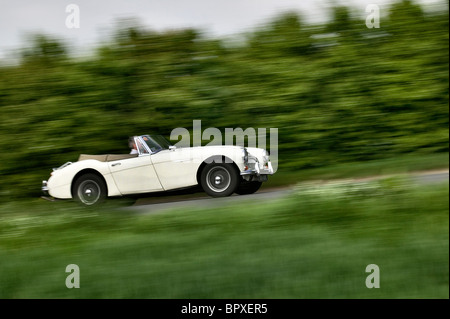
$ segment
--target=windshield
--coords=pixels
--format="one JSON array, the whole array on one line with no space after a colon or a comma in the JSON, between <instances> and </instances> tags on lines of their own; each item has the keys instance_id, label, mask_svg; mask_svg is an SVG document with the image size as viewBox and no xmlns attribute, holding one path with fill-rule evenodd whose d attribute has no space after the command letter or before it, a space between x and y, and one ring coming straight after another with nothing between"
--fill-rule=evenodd
<instances>
[{"instance_id":1,"label":"windshield","mask_svg":"<svg viewBox=\"0 0 450 319\"><path fill-rule=\"evenodd\" d=\"M158 152L162 150L169 149L169 146L173 145L167 140L167 139L160 135L143 135L142 138L148 146L150 149L152 153Z\"/></svg>"}]
</instances>

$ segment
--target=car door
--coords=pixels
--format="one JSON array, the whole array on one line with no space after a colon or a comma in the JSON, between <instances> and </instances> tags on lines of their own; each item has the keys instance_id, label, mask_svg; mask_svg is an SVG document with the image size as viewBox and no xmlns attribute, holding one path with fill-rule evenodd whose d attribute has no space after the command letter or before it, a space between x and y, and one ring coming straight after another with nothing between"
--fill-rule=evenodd
<instances>
[{"instance_id":1,"label":"car door","mask_svg":"<svg viewBox=\"0 0 450 319\"><path fill-rule=\"evenodd\" d=\"M151 156L149 152L142 144L140 140L136 139L137 147L138 145L139 154L137 157L114 161L108 162L111 173L116 184L121 194L133 194L159 191L163 190L151 160Z\"/></svg>"},{"instance_id":2,"label":"car door","mask_svg":"<svg viewBox=\"0 0 450 319\"><path fill-rule=\"evenodd\" d=\"M177 149L164 150L151 155L153 164L162 185L165 190L167 190L179 188L196 185L197 183L197 171L202 161L196 161L194 157L194 153L191 148Z\"/></svg>"}]
</instances>

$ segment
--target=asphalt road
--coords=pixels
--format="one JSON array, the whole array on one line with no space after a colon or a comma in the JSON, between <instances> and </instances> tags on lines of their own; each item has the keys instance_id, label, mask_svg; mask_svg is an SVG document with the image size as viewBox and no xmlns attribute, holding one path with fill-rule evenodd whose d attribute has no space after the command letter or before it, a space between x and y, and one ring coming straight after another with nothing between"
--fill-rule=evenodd
<instances>
[{"instance_id":1,"label":"asphalt road","mask_svg":"<svg viewBox=\"0 0 450 319\"><path fill-rule=\"evenodd\" d=\"M168 210L172 210L190 208L204 208L219 207L233 203L246 202L252 201L257 202L261 202L268 201L285 196L294 191L291 186L279 188L264 187L264 183L262 187L257 193L250 195L234 195L222 198L212 198L207 195L199 188L195 188L172 192L153 194L137 199L134 205L126 208L136 212L145 214L154 213L160 213ZM420 184L444 182L449 180L449 170L443 170L441 171L435 171L410 174L411 179ZM376 177L353 179L344 179L347 181L352 181L356 182L379 179L388 176L376 176ZM330 181L314 181L314 183L323 184L337 181L335 179Z\"/></svg>"}]
</instances>

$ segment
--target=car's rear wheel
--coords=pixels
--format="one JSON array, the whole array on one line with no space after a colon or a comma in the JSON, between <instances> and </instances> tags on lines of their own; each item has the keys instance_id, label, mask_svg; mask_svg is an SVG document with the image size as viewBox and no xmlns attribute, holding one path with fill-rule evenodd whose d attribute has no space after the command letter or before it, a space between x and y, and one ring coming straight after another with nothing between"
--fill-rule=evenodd
<instances>
[{"instance_id":1,"label":"car's rear wheel","mask_svg":"<svg viewBox=\"0 0 450 319\"><path fill-rule=\"evenodd\" d=\"M73 195L76 200L80 203L84 205L91 206L96 205L104 201L107 195L107 189L105 183L103 179L97 175L93 174L84 174L77 179L74 184L73 189Z\"/></svg>"},{"instance_id":2,"label":"car's rear wheel","mask_svg":"<svg viewBox=\"0 0 450 319\"><path fill-rule=\"evenodd\" d=\"M205 192L209 195L213 197L223 197L231 195L235 191L238 186L239 182L239 174L236 168L231 164L220 164L212 163L206 165L202 172L201 177L201 185Z\"/></svg>"},{"instance_id":3,"label":"car's rear wheel","mask_svg":"<svg viewBox=\"0 0 450 319\"><path fill-rule=\"evenodd\" d=\"M251 182L246 181L242 181L237 188L235 192L236 194L243 195L252 194L258 191L262 184L262 182L258 181L249 181Z\"/></svg>"}]
</instances>

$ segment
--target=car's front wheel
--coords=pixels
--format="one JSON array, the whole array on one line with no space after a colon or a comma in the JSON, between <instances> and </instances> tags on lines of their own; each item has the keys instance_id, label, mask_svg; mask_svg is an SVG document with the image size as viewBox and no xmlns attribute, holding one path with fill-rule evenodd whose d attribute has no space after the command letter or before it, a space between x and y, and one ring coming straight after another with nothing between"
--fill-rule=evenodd
<instances>
[{"instance_id":1,"label":"car's front wheel","mask_svg":"<svg viewBox=\"0 0 450 319\"><path fill-rule=\"evenodd\" d=\"M107 195L107 191L105 183L102 178L97 175L93 174L84 174L77 179L74 184L73 189L73 195L76 200L80 203L89 206L96 205L100 203L105 199Z\"/></svg>"},{"instance_id":2,"label":"car's front wheel","mask_svg":"<svg viewBox=\"0 0 450 319\"><path fill-rule=\"evenodd\" d=\"M205 192L209 195L213 197L224 197L233 194L238 186L239 182L239 174L236 168L231 164L220 164L213 163L206 165L202 172L201 177L201 185Z\"/></svg>"}]
</instances>

